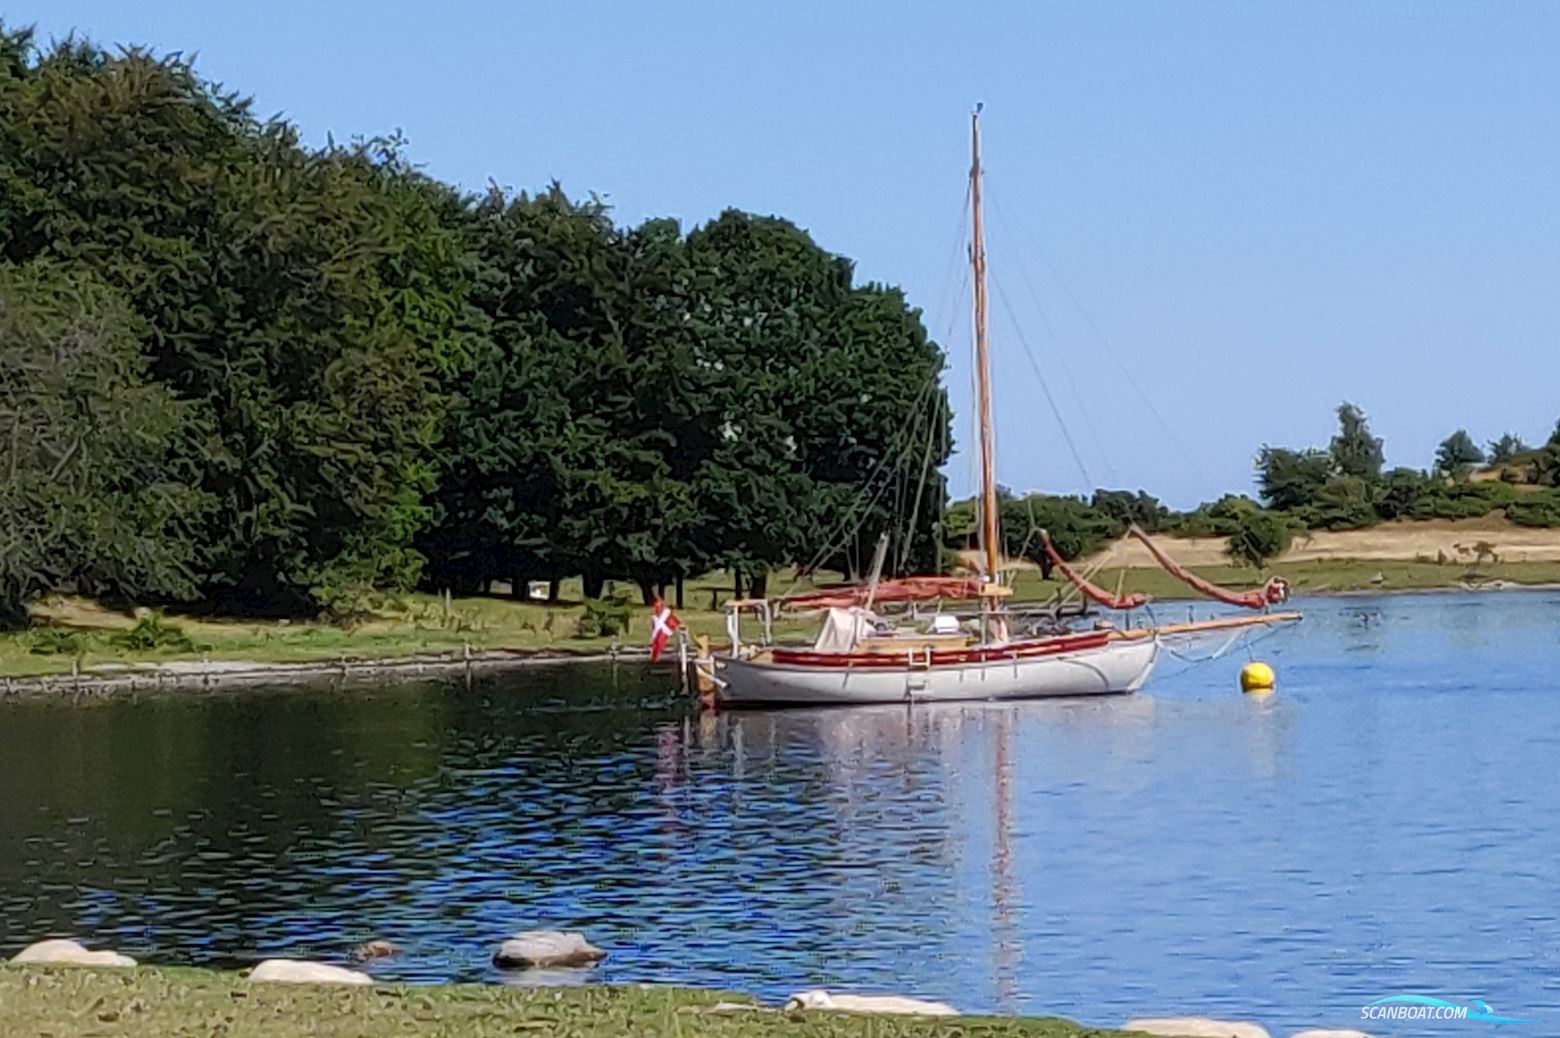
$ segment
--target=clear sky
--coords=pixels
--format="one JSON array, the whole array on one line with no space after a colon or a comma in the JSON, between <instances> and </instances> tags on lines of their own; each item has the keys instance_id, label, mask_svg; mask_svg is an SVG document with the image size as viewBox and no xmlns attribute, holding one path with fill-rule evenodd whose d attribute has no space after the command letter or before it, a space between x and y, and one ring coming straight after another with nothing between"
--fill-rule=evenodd
<instances>
[{"instance_id":1,"label":"clear sky","mask_svg":"<svg viewBox=\"0 0 1560 1038\"><path fill-rule=\"evenodd\" d=\"M1099 484L1149 489L1178 506L1251 486L1251 457L1259 444L1325 444L1336 403L1347 397L1366 408L1391 464L1427 465L1440 438L1464 425L1482 442L1509 428L1541 442L1560 411L1560 4L1501 2L1112 3L747 2L498 3L326 0L250 3L11 0L7 22L198 55L199 69L298 125L309 142L402 129L415 159L443 180L531 189L558 178L571 193L600 192L624 223L669 214L692 226L728 206L787 216L857 262L860 277L902 285L954 359L949 384L969 443L968 299L956 245L968 163L967 111L984 101L1001 480L1017 488L1083 492ZM1023 345L1042 367L1089 479L1067 447ZM956 490L969 486L973 469L964 455L950 467Z\"/></svg>"}]
</instances>

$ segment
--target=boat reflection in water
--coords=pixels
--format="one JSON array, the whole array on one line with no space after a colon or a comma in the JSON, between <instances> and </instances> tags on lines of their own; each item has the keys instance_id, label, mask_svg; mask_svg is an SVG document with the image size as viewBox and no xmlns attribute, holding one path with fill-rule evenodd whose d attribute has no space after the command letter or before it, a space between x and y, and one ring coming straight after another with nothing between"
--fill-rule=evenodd
<instances>
[{"instance_id":1,"label":"boat reflection in water","mask_svg":"<svg viewBox=\"0 0 1560 1038\"><path fill-rule=\"evenodd\" d=\"M1058 741L1072 736L1109 756L1146 759L1150 754L1155 700L1142 696L998 703L965 703L704 714L696 721L661 728L662 738L692 738L689 767L708 788L713 778L707 768L724 769L731 786L728 808L742 815L766 809L746 791L770 788L796 790L799 766L812 773L802 784L813 819L809 834L799 838L794 828L776 837L791 841L806 879L827 899L826 925L874 931L888 967L895 954L960 956L967 961L947 964L947 970L966 973L978 958L991 980L995 1009L1014 1013L1024 1005L1019 967L1023 958L1025 894L1015 868L1016 840L1035 833L1023 827L1035 815L1016 802L1026 726L1043 724ZM900 941L882 932L890 920L910 921L899 952L888 951Z\"/></svg>"}]
</instances>

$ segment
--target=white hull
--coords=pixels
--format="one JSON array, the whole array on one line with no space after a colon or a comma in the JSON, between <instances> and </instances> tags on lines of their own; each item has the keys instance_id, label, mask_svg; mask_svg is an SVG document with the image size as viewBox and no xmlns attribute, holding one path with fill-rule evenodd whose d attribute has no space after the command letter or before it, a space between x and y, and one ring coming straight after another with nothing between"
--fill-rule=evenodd
<instances>
[{"instance_id":1,"label":"white hull","mask_svg":"<svg viewBox=\"0 0 1560 1038\"><path fill-rule=\"evenodd\" d=\"M1094 695L1135 692L1148 678L1158 654L1158 641L1152 637L1044 656L979 662L939 664L929 667L861 667L790 664L717 657L714 661L717 700L725 705L837 705L931 701L992 700Z\"/></svg>"}]
</instances>

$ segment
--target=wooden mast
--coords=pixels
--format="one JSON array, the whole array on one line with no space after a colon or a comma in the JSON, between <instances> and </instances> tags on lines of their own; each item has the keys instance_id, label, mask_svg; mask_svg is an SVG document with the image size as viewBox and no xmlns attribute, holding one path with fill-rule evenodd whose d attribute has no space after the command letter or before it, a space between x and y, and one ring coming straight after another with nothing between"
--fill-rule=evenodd
<instances>
[{"instance_id":1,"label":"wooden mast","mask_svg":"<svg viewBox=\"0 0 1560 1038\"><path fill-rule=\"evenodd\" d=\"M995 448L992 420L991 372L988 348L986 266L982 211L982 169L980 155L979 115L982 106L978 104L972 113L972 160L971 175L972 241L971 254L973 289L975 358L981 470L981 542L985 557L986 572L993 590L1000 585L999 565L1000 548L995 469ZM984 598L988 613L994 605L995 596Z\"/></svg>"}]
</instances>

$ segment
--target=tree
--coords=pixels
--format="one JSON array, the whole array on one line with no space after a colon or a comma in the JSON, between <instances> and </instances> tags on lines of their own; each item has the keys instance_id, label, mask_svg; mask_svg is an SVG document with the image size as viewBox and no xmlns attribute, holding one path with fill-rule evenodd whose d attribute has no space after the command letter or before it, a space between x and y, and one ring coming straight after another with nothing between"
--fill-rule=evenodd
<instances>
[{"instance_id":1,"label":"tree","mask_svg":"<svg viewBox=\"0 0 1560 1038\"><path fill-rule=\"evenodd\" d=\"M1337 471L1342 475L1353 476L1372 482L1379 478L1384 459L1382 439L1371 436L1367 418L1363 411L1352 403L1344 402L1338 406L1339 432L1331 440L1329 451Z\"/></svg>"},{"instance_id":2,"label":"tree","mask_svg":"<svg viewBox=\"0 0 1560 1038\"><path fill-rule=\"evenodd\" d=\"M1005 556L1025 557L1048 567L1040 536L1041 531L1048 533L1059 555L1068 560L1092 554L1124 531L1125 526L1081 497L1029 493L1021 497L1003 496L999 502Z\"/></svg>"},{"instance_id":3,"label":"tree","mask_svg":"<svg viewBox=\"0 0 1560 1038\"><path fill-rule=\"evenodd\" d=\"M188 526L200 518L201 498L183 483L173 450L187 413L164 388L147 382L132 314L124 300L89 276L46 261L20 267L0 263L0 627L26 626L28 597L65 586L96 595L189 595L194 589L189 570L195 545Z\"/></svg>"},{"instance_id":4,"label":"tree","mask_svg":"<svg viewBox=\"0 0 1560 1038\"><path fill-rule=\"evenodd\" d=\"M1358 476L1339 475L1331 478L1318 490L1312 502L1308 505L1296 510L1296 515L1307 527L1338 530L1364 528L1375 524L1378 519L1371 485Z\"/></svg>"},{"instance_id":5,"label":"tree","mask_svg":"<svg viewBox=\"0 0 1560 1038\"><path fill-rule=\"evenodd\" d=\"M1418 502L1435 491L1437 483L1421 471L1400 467L1389 471L1377 485L1374 505L1377 516L1385 521L1415 516Z\"/></svg>"},{"instance_id":6,"label":"tree","mask_svg":"<svg viewBox=\"0 0 1560 1038\"><path fill-rule=\"evenodd\" d=\"M1141 490L1134 493L1130 491L1097 489L1091 499L1092 507L1108 516L1125 527L1134 524L1151 533L1158 531L1170 516L1169 510L1155 497Z\"/></svg>"},{"instance_id":7,"label":"tree","mask_svg":"<svg viewBox=\"0 0 1560 1038\"><path fill-rule=\"evenodd\" d=\"M314 608L351 598L361 588L407 586L423 562L411 542L430 516L425 497L436 472L433 449L444 411L441 382L468 350L469 258L446 218L460 203L450 190L427 180L402 161L395 140L308 151L286 124L258 122L245 101L201 80L185 60L132 50L111 55L84 42L67 41L15 68L0 93L0 254L14 262L58 257L122 292L141 321L149 375L188 405L195 429L183 460L211 501L194 564L206 595L252 608Z\"/></svg>"},{"instance_id":8,"label":"tree","mask_svg":"<svg viewBox=\"0 0 1560 1038\"><path fill-rule=\"evenodd\" d=\"M1293 529L1284 515L1264 510L1257 510L1243 514L1229 538L1226 552L1238 562L1260 569L1271 559L1285 551L1293 539Z\"/></svg>"},{"instance_id":9,"label":"tree","mask_svg":"<svg viewBox=\"0 0 1560 1038\"><path fill-rule=\"evenodd\" d=\"M1260 508L1256 502L1244 495L1227 494L1215 501L1201 503L1194 510L1172 517L1164 526L1165 530L1176 535L1192 537L1227 536L1234 532L1241 519Z\"/></svg>"},{"instance_id":10,"label":"tree","mask_svg":"<svg viewBox=\"0 0 1560 1038\"><path fill-rule=\"evenodd\" d=\"M1528 450L1519 435L1507 431L1498 439L1489 442L1487 446L1488 463L1497 465L1509 462L1517 455Z\"/></svg>"},{"instance_id":11,"label":"tree","mask_svg":"<svg viewBox=\"0 0 1560 1038\"><path fill-rule=\"evenodd\" d=\"M1471 467L1484 462L1485 456L1465 429L1458 429L1441 442L1436 453L1436 471L1446 476L1458 476L1465 475Z\"/></svg>"},{"instance_id":12,"label":"tree","mask_svg":"<svg viewBox=\"0 0 1560 1038\"><path fill-rule=\"evenodd\" d=\"M1332 476L1334 463L1333 456L1315 449L1293 450L1264 445L1258 453L1255 464L1261 496L1268 507L1279 510L1291 510L1303 507L1313 502L1321 489Z\"/></svg>"}]
</instances>

